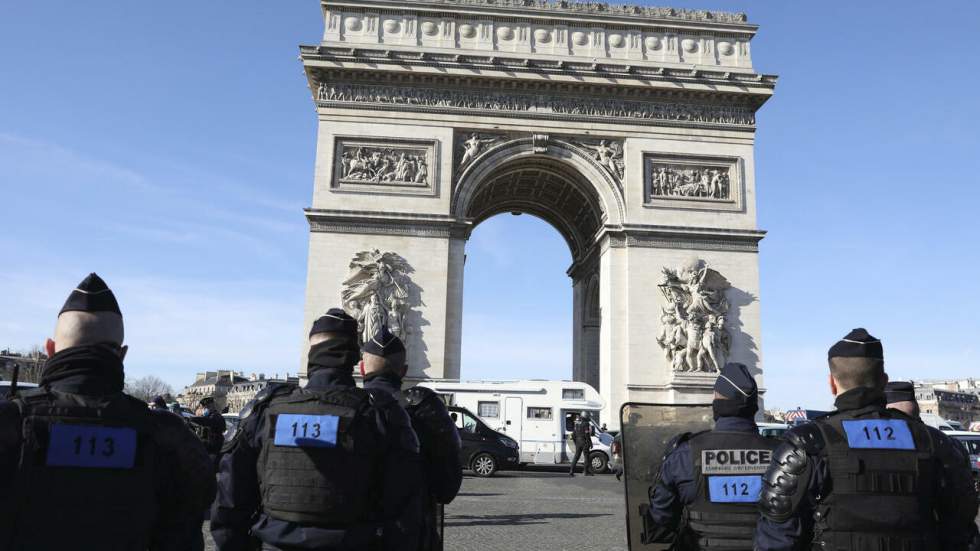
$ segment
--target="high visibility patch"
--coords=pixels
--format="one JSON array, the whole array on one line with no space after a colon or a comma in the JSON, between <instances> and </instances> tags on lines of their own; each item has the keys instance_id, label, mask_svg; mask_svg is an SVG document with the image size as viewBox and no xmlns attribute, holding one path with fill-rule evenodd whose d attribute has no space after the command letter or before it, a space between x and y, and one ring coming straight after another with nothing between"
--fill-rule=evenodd
<instances>
[{"instance_id":1,"label":"high visibility patch","mask_svg":"<svg viewBox=\"0 0 980 551\"><path fill-rule=\"evenodd\" d=\"M762 477L757 475L747 475L743 476L708 476L709 501L717 503L753 503L758 500L762 486Z\"/></svg>"},{"instance_id":2,"label":"high visibility patch","mask_svg":"<svg viewBox=\"0 0 980 551\"><path fill-rule=\"evenodd\" d=\"M65 467L129 469L134 467L137 444L137 432L131 428L64 424L56 423L51 426L46 461L46 466Z\"/></svg>"},{"instance_id":3,"label":"high visibility patch","mask_svg":"<svg viewBox=\"0 0 980 551\"><path fill-rule=\"evenodd\" d=\"M869 419L867 420L846 420L842 422L848 441L849 448L870 449L915 450L915 444L910 430L906 421L899 419Z\"/></svg>"},{"instance_id":4,"label":"high visibility patch","mask_svg":"<svg viewBox=\"0 0 980 551\"><path fill-rule=\"evenodd\" d=\"M284 414L278 416L275 431L274 444L278 446L299 447L335 447L337 443L337 437L339 422L339 417L331 415L304 415Z\"/></svg>"},{"instance_id":5,"label":"high visibility patch","mask_svg":"<svg viewBox=\"0 0 980 551\"><path fill-rule=\"evenodd\" d=\"M764 449L712 449L710 450L702 450L701 455L702 473L707 474L764 474L772 458L772 451Z\"/></svg>"}]
</instances>

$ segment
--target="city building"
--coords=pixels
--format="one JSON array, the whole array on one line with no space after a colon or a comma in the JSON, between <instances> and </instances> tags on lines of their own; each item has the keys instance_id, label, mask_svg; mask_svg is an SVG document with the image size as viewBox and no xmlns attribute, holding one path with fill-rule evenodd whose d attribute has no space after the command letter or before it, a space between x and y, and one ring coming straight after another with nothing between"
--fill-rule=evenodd
<instances>
[{"instance_id":1,"label":"city building","mask_svg":"<svg viewBox=\"0 0 980 551\"><path fill-rule=\"evenodd\" d=\"M263 374L252 374L247 380L235 383L228 392L226 396L226 404L229 413L238 413L260 392L272 383L284 383L299 384L299 377L286 375L288 376L281 378L276 375L272 378L268 378Z\"/></svg>"},{"instance_id":2,"label":"city building","mask_svg":"<svg viewBox=\"0 0 980 551\"><path fill-rule=\"evenodd\" d=\"M194 410L202 398L211 396L215 399L215 407L220 411L225 407L227 394L236 383L248 381L241 373L228 370L198 372L194 383L186 387L176 400L183 406Z\"/></svg>"},{"instance_id":3,"label":"city building","mask_svg":"<svg viewBox=\"0 0 980 551\"><path fill-rule=\"evenodd\" d=\"M960 422L965 429L980 418L980 397L974 392L963 392L956 390L946 390L947 385L934 385L917 383L915 387L915 394L922 414L935 414L949 421Z\"/></svg>"}]
</instances>

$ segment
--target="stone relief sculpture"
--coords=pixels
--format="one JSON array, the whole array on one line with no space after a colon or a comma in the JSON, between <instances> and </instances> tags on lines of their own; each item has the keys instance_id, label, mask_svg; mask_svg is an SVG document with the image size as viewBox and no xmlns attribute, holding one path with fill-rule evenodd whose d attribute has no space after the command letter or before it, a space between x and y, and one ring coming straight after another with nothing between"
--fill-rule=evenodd
<instances>
[{"instance_id":1,"label":"stone relief sculpture","mask_svg":"<svg viewBox=\"0 0 980 551\"><path fill-rule=\"evenodd\" d=\"M501 136L482 136L474 131L470 137L462 142L463 152L461 160L458 168L462 168L472 161L490 145L500 140Z\"/></svg>"},{"instance_id":2,"label":"stone relief sculpture","mask_svg":"<svg viewBox=\"0 0 980 551\"><path fill-rule=\"evenodd\" d=\"M679 164L651 163L650 172L650 192L652 197L674 197L720 199L725 200L732 198L731 182L728 168L724 167L695 166Z\"/></svg>"},{"instance_id":3,"label":"stone relief sculpture","mask_svg":"<svg viewBox=\"0 0 980 551\"><path fill-rule=\"evenodd\" d=\"M574 142L577 145L593 152L595 160L611 175L618 180L622 181L624 174L623 147L622 142L605 140L599 140L597 144L593 141L585 141L581 140Z\"/></svg>"},{"instance_id":4,"label":"stone relief sculpture","mask_svg":"<svg viewBox=\"0 0 980 551\"><path fill-rule=\"evenodd\" d=\"M507 111L524 113L530 115L569 115L598 118L657 120L749 126L756 124L753 110L743 106L680 103L594 98L579 98L540 94L525 94L484 90L443 89L319 82L316 100L321 103L366 103L397 106L404 109L415 106L451 110Z\"/></svg>"},{"instance_id":5,"label":"stone relief sculpture","mask_svg":"<svg viewBox=\"0 0 980 551\"><path fill-rule=\"evenodd\" d=\"M340 180L348 182L364 182L402 184L428 184L427 150L423 148L409 148L358 146L345 144L341 153Z\"/></svg>"},{"instance_id":6,"label":"stone relief sculpture","mask_svg":"<svg viewBox=\"0 0 980 551\"><path fill-rule=\"evenodd\" d=\"M724 363L730 349L730 338L726 325L729 303L725 295L730 286L726 278L716 271L708 267L703 260L694 260L677 270L663 268L663 282L658 285L668 304L661 311L662 330L656 341L663 348L668 361L675 372L717 372Z\"/></svg>"},{"instance_id":7,"label":"stone relief sculpture","mask_svg":"<svg viewBox=\"0 0 980 551\"><path fill-rule=\"evenodd\" d=\"M411 271L403 259L395 253L385 252L376 249L372 251L363 251L356 254L350 264L351 275L343 282L341 294L342 304L345 310L358 321L362 343L371 338L381 326L387 325L391 332L404 340L407 335L405 316L409 308L409 295L408 290L410 282L407 274Z\"/></svg>"}]
</instances>

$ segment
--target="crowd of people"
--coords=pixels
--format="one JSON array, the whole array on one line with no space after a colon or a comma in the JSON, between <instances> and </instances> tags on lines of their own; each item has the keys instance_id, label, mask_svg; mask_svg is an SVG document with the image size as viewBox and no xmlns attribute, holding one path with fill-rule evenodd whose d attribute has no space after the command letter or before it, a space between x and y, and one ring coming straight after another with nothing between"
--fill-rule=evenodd
<instances>
[{"instance_id":1,"label":"crowd of people","mask_svg":"<svg viewBox=\"0 0 980 551\"><path fill-rule=\"evenodd\" d=\"M460 439L442 399L426 388L401 389L407 370L404 344L384 326L365 342L359 337L358 322L341 309L332 309L314 322L309 333L308 384L303 387L288 383L269 385L244 409L234 436L224 443L224 421L209 400L203 400L192 423L168 410L162 399L148 405L123 393L124 323L116 298L102 279L91 273L69 296L59 314L40 385L0 402L0 550L22 551L79 549L196 551L204 548L203 521L210 514L210 530L219 551L286 550L442 550L441 507L453 500L461 486ZM761 436L755 423L759 389L746 366L730 362L721 369L714 388L714 429L679 435L670 443L650 490L643 541L669 544L672 549L895 551L965 550L978 548L977 497L964 448L919 420L913 391L907 383L888 384L881 341L858 328L832 346L828 354L830 389L836 397L835 412L788 431L780 441ZM576 459L588 450L591 433L585 417L575 425ZM354 368L359 368L364 388L355 385Z\"/></svg>"}]
</instances>

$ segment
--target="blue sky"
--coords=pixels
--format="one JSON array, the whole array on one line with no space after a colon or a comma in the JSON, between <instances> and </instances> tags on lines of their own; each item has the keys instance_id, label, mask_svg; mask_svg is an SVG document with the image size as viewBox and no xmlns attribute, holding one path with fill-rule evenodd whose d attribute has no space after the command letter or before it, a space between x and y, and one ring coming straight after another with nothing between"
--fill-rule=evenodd
<instances>
[{"instance_id":1,"label":"blue sky","mask_svg":"<svg viewBox=\"0 0 980 551\"><path fill-rule=\"evenodd\" d=\"M218 367L272 373L296 370L306 269L307 225L300 210L311 201L315 129L314 110L297 55L297 44L318 42L322 29L315 0L210 2L176 0L163 5L140 2L8 2L0 12L0 259L0 347L27 348L47 337L66 292L89 271L99 271L116 290L125 312L131 350L127 368L132 375L157 374L179 388L199 370ZM976 29L980 28L980 4L963 1L928 7L920 2L682 2L674 6L745 10L761 29L752 46L756 70L781 75L776 95L760 112L756 162L760 227L770 232L761 247L763 354L769 405L827 407L825 349L851 328L862 324L884 340L889 371L894 378L980 375L978 269L980 145ZM467 247L463 378L571 377L569 252L556 231L533 217L503 215L478 226Z\"/></svg>"}]
</instances>

